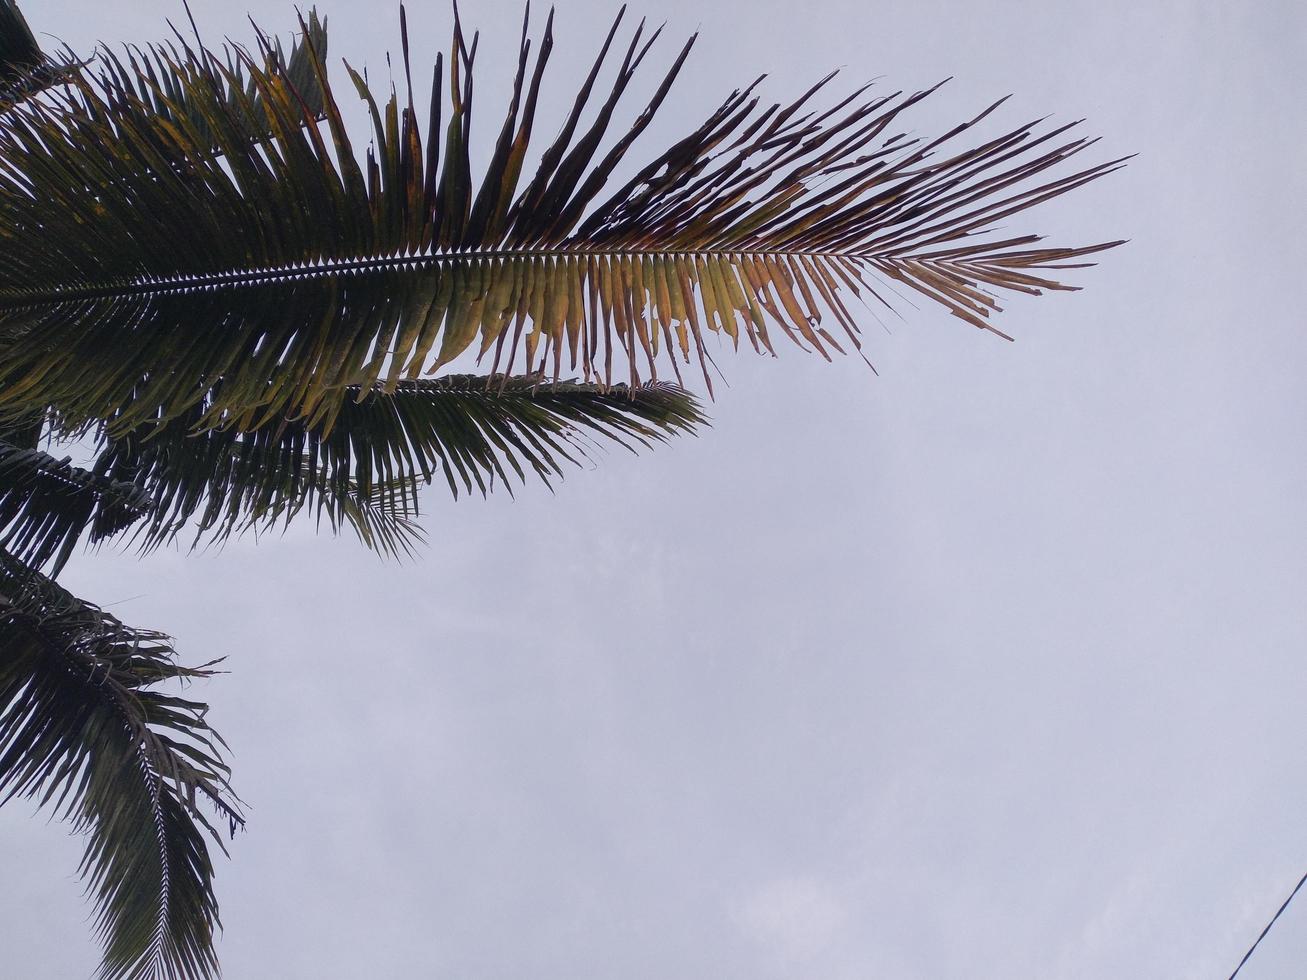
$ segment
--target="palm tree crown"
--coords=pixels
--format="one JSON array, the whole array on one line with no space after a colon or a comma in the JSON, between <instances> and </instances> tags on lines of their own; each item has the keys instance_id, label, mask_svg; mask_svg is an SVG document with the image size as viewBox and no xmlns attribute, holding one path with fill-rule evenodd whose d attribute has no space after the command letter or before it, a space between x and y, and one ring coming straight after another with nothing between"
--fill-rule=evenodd
<instances>
[{"instance_id":1,"label":"palm tree crown","mask_svg":"<svg viewBox=\"0 0 1307 980\"><path fill-rule=\"evenodd\" d=\"M455 495L537 476L548 481L600 441L646 447L704 423L685 374L711 391L712 351L723 342L773 354L786 344L830 356L862 349L853 301L893 310L903 289L928 298L971 325L992 331L1001 293L1070 289L1056 277L1117 242L1062 248L999 227L1008 218L1114 170L1122 160L1069 170L1063 164L1095 141L1035 122L973 138L1001 101L932 141L899 133L900 116L934 91L882 93L868 85L831 99L832 74L790 103L764 104L760 79L734 92L666 150L640 166L631 158L696 42L683 44L632 121L620 123L619 105L662 31L638 24L624 37L621 8L554 139L535 140L537 103L554 43L552 10L537 41L525 14L510 100L483 175L473 178L470 148L478 35L467 37L456 7L449 57L435 56L428 114L418 115L408 32L401 9L403 92L378 97L364 75L345 65L347 87L372 117L370 144L361 158L344 122L327 57L326 23L310 12L289 50L269 35L214 51L179 34L167 44L78 58L43 54L13 0L0 0L0 638L0 792L53 805L89 835L83 871L98 909L105 978L215 976L217 911L206 834L218 843L244 819L203 704L158 692L156 685L210 674L178 666L166 637L131 629L53 582L77 544L124 536L149 549L191 530L191 544L282 524L307 511L386 553L413 549L419 487L440 479ZM471 351L490 366L482 376L438 372ZM47 450L73 440L90 452L84 467Z\"/></svg>"}]
</instances>

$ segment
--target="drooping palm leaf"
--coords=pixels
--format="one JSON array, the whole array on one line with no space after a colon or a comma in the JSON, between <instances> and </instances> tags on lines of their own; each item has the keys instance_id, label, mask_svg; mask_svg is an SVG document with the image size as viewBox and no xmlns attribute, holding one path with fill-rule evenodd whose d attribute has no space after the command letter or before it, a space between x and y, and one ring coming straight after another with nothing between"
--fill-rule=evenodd
<instances>
[{"instance_id":1,"label":"drooping palm leaf","mask_svg":"<svg viewBox=\"0 0 1307 980\"><path fill-rule=\"evenodd\" d=\"M56 576L84 531L90 529L90 540L95 543L124 529L148 514L150 499L134 484L109 480L72 464L71 458L59 459L39 449L21 447L0 439L0 549L24 563L39 567L51 562L50 574Z\"/></svg>"},{"instance_id":2,"label":"drooping palm leaf","mask_svg":"<svg viewBox=\"0 0 1307 980\"><path fill-rule=\"evenodd\" d=\"M153 689L161 683L210 676L211 670L179 667L164 635L128 628L113 617L75 597L4 553L0 557L0 802L22 795L52 808L88 837L81 869L97 907L97 928L106 948L98 980L190 980L218 975L213 943L218 914L206 834L222 845L220 836L199 807L204 803L233 831L243 820L227 783L229 772L218 752L221 741L204 719L205 705Z\"/></svg>"},{"instance_id":3,"label":"drooping palm leaf","mask_svg":"<svg viewBox=\"0 0 1307 980\"><path fill-rule=\"evenodd\" d=\"M691 48L687 43L633 125L613 141L615 107L653 43L640 24L624 51L610 93L593 101L595 74L613 51L620 15L562 131L519 192L539 88L552 45L552 14L532 67L525 27L512 101L484 180L474 183L467 163L476 39L469 46L456 17L450 61L448 120L442 125L439 59L429 124L420 125L411 95L379 103L358 74L351 76L373 115L375 148L360 165L322 61L305 45L327 114L324 134L287 76L237 52L244 78L205 52L155 50L153 73L113 63L97 78L16 108L0 138L0 247L11 260L0 273L0 412L20 414L51 406L72 426L111 419L111 436L204 409L199 426L251 430L293 419L327 432L353 391L420 378L474 346L502 372L579 370L587 379L654 378L694 359L703 367L710 332L774 351L779 336L825 355L860 344L850 295L889 306L893 281L908 286L968 322L988 329L999 292L1067 288L1051 277L1104 247L1039 247L1037 235L995 231L1003 219L1107 173L1119 160L1056 176L1053 169L1094 142L1029 123L973 144L961 138L998 106L930 142L889 134L901 113L929 94L857 92L829 108L811 108L828 79L793 103L761 109L753 87L732 94L715 113L604 200L600 193L654 114ZM257 146L248 139L249 120L267 119L276 136ZM170 117L157 108L180 92L190 111Z\"/></svg>"},{"instance_id":4,"label":"drooping palm leaf","mask_svg":"<svg viewBox=\"0 0 1307 980\"><path fill-rule=\"evenodd\" d=\"M114 441L104 436L94 469L107 478L139 487L149 503L149 517L137 530L147 547L170 540L195 518L196 535L221 540L234 533L285 523L306 508L337 527L350 525L369 543L385 551L406 551L417 531L418 487L442 478L456 497L460 489L486 492L496 479L508 487L531 471L548 483L565 462L580 462L600 439L630 448L659 442L704 422L694 397L669 385L647 384L628 392L623 385L607 388L591 384L551 383L539 377L449 377L400 383L393 392L352 392L329 432L294 423L244 433L232 428L195 431L190 419L177 419Z\"/></svg>"}]
</instances>

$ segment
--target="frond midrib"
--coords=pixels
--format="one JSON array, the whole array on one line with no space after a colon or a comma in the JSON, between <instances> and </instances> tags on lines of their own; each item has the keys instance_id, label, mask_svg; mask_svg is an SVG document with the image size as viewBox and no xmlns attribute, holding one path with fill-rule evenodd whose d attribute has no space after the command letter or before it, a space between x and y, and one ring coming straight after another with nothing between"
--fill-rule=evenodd
<instances>
[{"instance_id":1,"label":"frond midrib","mask_svg":"<svg viewBox=\"0 0 1307 980\"><path fill-rule=\"evenodd\" d=\"M436 267L441 264L472 261L578 257L594 259L644 257L659 259L713 258L722 259L805 257L825 260L878 261L931 261L930 256L913 256L910 252L725 246L712 248L607 248L563 243L540 248L478 248L446 249L395 255L379 255L287 263L213 273L176 276L146 276L125 282L59 287L48 290L19 290L0 288L0 312L13 312L27 308L87 300L154 295L179 295L220 287L251 287L278 282L310 281L338 276Z\"/></svg>"},{"instance_id":2,"label":"frond midrib","mask_svg":"<svg viewBox=\"0 0 1307 980\"><path fill-rule=\"evenodd\" d=\"M135 746L135 755L145 796L149 799L149 813L155 828L161 883L158 897L159 905L149 946L148 963L157 964L165 952L168 941L169 911L171 899L171 858L168 850L161 797L163 777L151 758L146 746L149 734L147 725L132 717L126 706L130 699L130 693L113 679L107 672L95 685L104 693L103 701L118 718L122 728L131 738ZM99 665L92 662L88 671L83 653L74 651L54 637L48 635L42 623L29 621L13 611L10 621L34 639L45 649L48 656L62 663L66 672L75 677L94 676ZM8 612L17 608L11 597L0 594L0 610Z\"/></svg>"}]
</instances>

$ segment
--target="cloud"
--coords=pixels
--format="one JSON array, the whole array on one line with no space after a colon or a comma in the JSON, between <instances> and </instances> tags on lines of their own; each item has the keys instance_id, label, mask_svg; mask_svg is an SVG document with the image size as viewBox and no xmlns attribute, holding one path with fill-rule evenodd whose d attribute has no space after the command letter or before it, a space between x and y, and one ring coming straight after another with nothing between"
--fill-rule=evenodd
<instances>
[{"instance_id":1,"label":"cloud","mask_svg":"<svg viewBox=\"0 0 1307 980\"><path fill-rule=\"evenodd\" d=\"M848 919L847 908L827 884L815 878L786 878L770 881L748 895L731 913L738 928L768 954L789 962L811 959L828 950Z\"/></svg>"}]
</instances>

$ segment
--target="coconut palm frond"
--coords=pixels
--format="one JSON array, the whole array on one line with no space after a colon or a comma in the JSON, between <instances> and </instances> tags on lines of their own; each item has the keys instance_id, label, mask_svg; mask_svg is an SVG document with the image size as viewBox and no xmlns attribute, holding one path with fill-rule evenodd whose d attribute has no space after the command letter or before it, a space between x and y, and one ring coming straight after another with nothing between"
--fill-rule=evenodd
<instances>
[{"instance_id":1,"label":"coconut palm frond","mask_svg":"<svg viewBox=\"0 0 1307 980\"><path fill-rule=\"evenodd\" d=\"M622 42L620 14L556 139L544 146L533 174L526 167L541 80L552 49L552 13L533 57L525 24L510 104L484 177L475 181L468 161L477 37L469 42L456 13L448 70L436 58L430 116L420 122L411 90L379 99L358 72L346 71L373 118L372 146L360 162L324 61L309 40L304 57L322 94L323 128L287 74L233 46L231 65L204 50L155 48L151 70L129 62L12 110L0 139L0 247L15 260L0 271L0 414L52 406L73 424L112 419L111 436L204 409L199 426L251 430L293 419L328 432L353 390L417 381L470 349L492 360L492 373L576 373L589 380L681 378L683 366L707 374L710 334L772 353L785 342L829 356L861 346L852 300L894 308L899 287L932 300L966 322L989 330L1001 294L1064 289L1060 275L1110 245L1046 247L1035 234L1001 229L1008 218L1115 170L1120 160L1067 171L1066 162L1094 143L1065 127L1019 124L988 138L973 137L999 103L933 140L899 135L900 116L934 91L881 93L868 87L822 103L830 78L791 103L763 106L754 85L733 93L704 122L605 196L606 187L656 113L695 41L682 46L648 102L625 127L617 123L619 104L659 33L640 25ZM274 136L263 143L249 138L252 120L266 120ZM617 75L607 92L595 85L599 70L615 61ZM404 79L414 73L404 32Z\"/></svg>"},{"instance_id":2,"label":"coconut palm frond","mask_svg":"<svg viewBox=\"0 0 1307 980\"><path fill-rule=\"evenodd\" d=\"M147 514L150 501L139 488L129 483L109 480L72 464L71 458L59 459L44 451L0 440L0 549L22 562L39 568L49 563L51 576L57 575L83 533L90 530L90 542L96 542L123 530Z\"/></svg>"},{"instance_id":3,"label":"coconut palm frond","mask_svg":"<svg viewBox=\"0 0 1307 980\"><path fill-rule=\"evenodd\" d=\"M650 383L634 389L568 382L554 383L542 377L449 376L397 384L394 391L352 390L329 432L295 423L243 432L233 428L198 430L186 420L174 420L117 440L102 436L95 469L107 479L139 487L149 503L149 517L137 526L136 539L149 548L168 541L192 526L197 540L223 540L237 532L268 530L306 511L328 521L334 530L351 526L367 544L383 552L406 552L418 535L418 488L439 479L455 494L477 490L484 494L497 482L509 489L532 473L547 483L563 474L563 465L580 463L605 442L634 450L691 431L705 422L695 398L674 386Z\"/></svg>"},{"instance_id":4,"label":"coconut palm frond","mask_svg":"<svg viewBox=\"0 0 1307 980\"><path fill-rule=\"evenodd\" d=\"M88 837L81 870L97 907L96 926L105 947L98 980L190 980L217 976L213 939L219 922L207 836L221 845L221 836L200 807L208 808L231 833L243 822L218 750L221 741L205 720L206 705L155 690L160 683L208 677L213 671L180 667L162 634L131 629L97 608L82 601L8 555L0 554L0 787L0 802L22 795L52 809Z\"/></svg>"}]
</instances>

